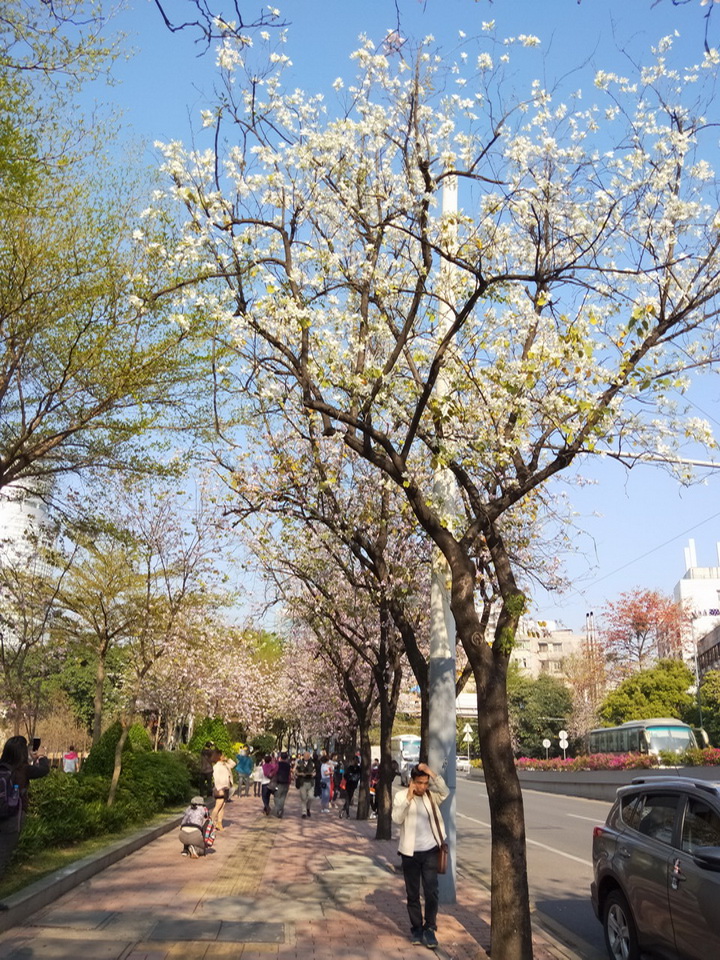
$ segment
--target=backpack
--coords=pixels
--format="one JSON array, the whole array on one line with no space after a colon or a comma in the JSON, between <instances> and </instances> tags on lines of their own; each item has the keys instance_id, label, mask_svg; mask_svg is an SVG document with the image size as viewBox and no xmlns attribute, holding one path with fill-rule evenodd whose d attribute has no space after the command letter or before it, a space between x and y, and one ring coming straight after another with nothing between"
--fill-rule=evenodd
<instances>
[{"instance_id":1,"label":"backpack","mask_svg":"<svg viewBox=\"0 0 720 960\"><path fill-rule=\"evenodd\" d=\"M206 810L204 806L192 805L187 808L181 822L181 826L194 826L202 829L207 816Z\"/></svg>"},{"instance_id":2,"label":"backpack","mask_svg":"<svg viewBox=\"0 0 720 960\"><path fill-rule=\"evenodd\" d=\"M0 820L8 819L18 814L20 810L21 803L18 785L13 782L12 772L11 768L5 765L0 765Z\"/></svg>"}]
</instances>

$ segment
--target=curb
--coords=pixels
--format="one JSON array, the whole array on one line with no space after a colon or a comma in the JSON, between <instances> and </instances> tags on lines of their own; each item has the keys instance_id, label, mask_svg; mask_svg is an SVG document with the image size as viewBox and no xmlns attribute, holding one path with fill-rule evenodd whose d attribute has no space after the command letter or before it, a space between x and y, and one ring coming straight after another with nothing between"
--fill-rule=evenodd
<instances>
[{"instance_id":1,"label":"curb","mask_svg":"<svg viewBox=\"0 0 720 960\"><path fill-rule=\"evenodd\" d=\"M135 834L111 844L100 852L87 856L45 876L5 899L4 902L8 909L0 913L0 933L24 922L28 915L46 906L65 893L115 863L178 826L182 818L180 813L155 826L142 829Z\"/></svg>"}]
</instances>

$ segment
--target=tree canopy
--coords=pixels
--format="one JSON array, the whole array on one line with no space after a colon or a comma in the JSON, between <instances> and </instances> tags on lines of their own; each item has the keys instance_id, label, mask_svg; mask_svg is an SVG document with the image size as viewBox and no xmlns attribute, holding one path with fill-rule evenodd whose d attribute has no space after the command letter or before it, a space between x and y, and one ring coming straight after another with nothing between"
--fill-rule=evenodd
<instances>
[{"instance_id":1,"label":"tree canopy","mask_svg":"<svg viewBox=\"0 0 720 960\"><path fill-rule=\"evenodd\" d=\"M525 606L521 542L509 532L541 510L547 482L580 457L600 451L630 465L651 454L672 462L684 442L713 443L710 427L676 402L692 371L720 360L720 219L717 214L717 179L708 160L715 138L705 119L714 88L718 59L710 56L680 72L668 60L673 38L664 38L633 78L600 69L594 79L593 103L572 94L560 100L536 81L522 94L506 97L505 71L538 38L469 37L456 61L441 56L429 38L406 57L407 46L365 38L355 54L357 78L337 80L335 103L282 86L283 54L274 50L264 67L253 60L259 50L229 44L220 60L219 96L203 114L210 134L206 148L165 145L168 191L185 215L185 241L171 265L184 275L175 299L178 310L209 309L231 329L247 376L246 392L310 411L322 438L341 443L403 492L418 522L444 555L449 568L452 613L477 683L481 749L493 820L493 950L500 959L531 955L521 793L512 762L505 679L517 625ZM500 597L492 642L486 643L483 597L491 584ZM456 510L437 492L436 471L447 470L457 487ZM440 201L459 187L459 207Z\"/></svg>"},{"instance_id":2,"label":"tree canopy","mask_svg":"<svg viewBox=\"0 0 720 960\"><path fill-rule=\"evenodd\" d=\"M599 710L600 717L607 725L617 725L630 720L658 717L671 717L693 723L697 720L695 699L691 691L694 680L693 673L683 661L676 659L661 659L654 667L636 672L628 677L606 696Z\"/></svg>"}]
</instances>

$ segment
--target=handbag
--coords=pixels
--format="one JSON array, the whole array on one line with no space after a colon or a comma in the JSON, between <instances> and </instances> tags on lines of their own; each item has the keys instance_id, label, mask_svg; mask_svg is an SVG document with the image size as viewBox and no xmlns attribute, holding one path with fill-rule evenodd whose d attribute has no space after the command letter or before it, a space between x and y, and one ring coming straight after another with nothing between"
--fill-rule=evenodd
<instances>
[{"instance_id":1,"label":"handbag","mask_svg":"<svg viewBox=\"0 0 720 960\"><path fill-rule=\"evenodd\" d=\"M449 849L446 841L442 840L438 847L437 864L437 874L443 874L447 873ZM431 796L428 797L433 813L438 833L438 836L442 837L442 832L440 826L438 813L436 805Z\"/></svg>"},{"instance_id":2,"label":"handbag","mask_svg":"<svg viewBox=\"0 0 720 960\"><path fill-rule=\"evenodd\" d=\"M438 849L437 868L437 874L444 874L447 872L448 862L448 845L446 841L443 841Z\"/></svg>"}]
</instances>

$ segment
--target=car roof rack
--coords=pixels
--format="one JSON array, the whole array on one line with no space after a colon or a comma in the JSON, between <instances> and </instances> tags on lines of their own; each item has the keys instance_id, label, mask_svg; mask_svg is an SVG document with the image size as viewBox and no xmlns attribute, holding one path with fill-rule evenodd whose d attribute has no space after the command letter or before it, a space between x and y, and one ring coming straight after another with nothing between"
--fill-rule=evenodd
<instances>
[{"instance_id":1,"label":"car roof rack","mask_svg":"<svg viewBox=\"0 0 720 960\"><path fill-rule=\"evenodd\" d=\"M681 776L661 775L645 776L633 778L631 782L631 786L644 785L651 785L666 786L670 785L683 786L687 788L701 790L716 795L720 795L720 782L710 781Z\"/></svg>"}]
</instances>

